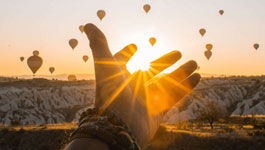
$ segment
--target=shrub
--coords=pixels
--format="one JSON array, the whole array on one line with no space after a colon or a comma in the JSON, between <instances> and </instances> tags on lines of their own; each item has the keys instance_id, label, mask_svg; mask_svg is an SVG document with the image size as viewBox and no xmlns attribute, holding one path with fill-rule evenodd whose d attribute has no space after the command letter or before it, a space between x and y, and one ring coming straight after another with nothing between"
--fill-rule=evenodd
<instances>
[{"instance_id":1,"label":"shrub","mask_svg":"<svg viewBox=\"0 0 265 150\"><path fill-rule=\"evenodd\" d=\"M204 108L202 108L198 110L197 109L198 116L197 118L199 122L200 121L206 122L205 121L209 123L211 127L212 130L213 128L213 123L226 116L226 112L224 108L222 107L217 103L213 101L210 101L205 104Z\"/></svg>"},{"instance_id":2,"label":"shrub","mask_svg":"<svg viewBox=\"0 0 265 150\"><path fill-rule=\"evenodd\" d=\"M12 121L11 119L11 125L13 126L17 126L21 125L21 122L18 120L13 119Z\"/></svg>"}]
</instances>

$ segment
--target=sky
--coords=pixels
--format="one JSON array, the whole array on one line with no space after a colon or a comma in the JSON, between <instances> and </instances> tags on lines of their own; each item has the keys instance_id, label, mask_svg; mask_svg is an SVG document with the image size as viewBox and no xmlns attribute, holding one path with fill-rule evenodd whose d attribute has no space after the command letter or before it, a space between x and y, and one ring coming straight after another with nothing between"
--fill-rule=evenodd
<instances>
[{"instance_id":1,"label":"sky","mask_svg":"<svg viewBox=\"0 0 265 150\"><path fill-rule=\"evenodd\" d=\"M149 62L173 50L179 50L182 54L182 59L165 72L170 72L187 61L192 59L196 61L200 67L199 73L233 75L258 75L265 74L265 0L37 0L0 0L0 75L7 76L28 75L32 74L25 61L20 63L19 57L24 56L26 59L31 56L34 50L39 50L40 54L44 61L37 74L49 74L48 68L52 66L55 67L55 74L90 74L94 73L93 60L89 43L85 35L80 32L78 27L87 23L92 23L98 26L105 34L108 40L109 46L113 54L117 52L128 44L135 43L138 47L138 51L128 64L128 69L132 72L144 66ZM205 45L212 42L213 46L212 52L213 54L209 61L204 57ZM68 44L68 40L72 38L78 39L79 43L74 52ZM101 9L106 10L106 16L101 22L97 17L96 12ZM148 14L143 11L143 4L150 4L152 8ZM156 37L157 41L153 48L149 43L149 37ZM205 28L207 32L204 37L201 37L198 31L201 28ZM90 57L87 63L83 63L82 56L87 55ZM253 43L259 43L260 47L256 52L253 47ZM224 15L220 16L217 11L224 9Z\"/></svg>"}]
</instances>

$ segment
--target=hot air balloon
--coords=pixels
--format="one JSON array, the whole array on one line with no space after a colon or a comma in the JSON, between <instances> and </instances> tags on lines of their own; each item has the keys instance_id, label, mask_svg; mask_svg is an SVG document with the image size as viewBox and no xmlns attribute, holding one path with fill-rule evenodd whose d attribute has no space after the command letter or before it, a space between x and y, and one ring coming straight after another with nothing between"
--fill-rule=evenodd
<instances>
[{"instance_id":1,"label":"hot air balloon","mask_svg":"<svg viewBox=\"0 0 265 150\"><path fill-rule=\"evenodd\" d=\"M145 4L143 7L143 8L147 14L150 10L151 8L152 7L148 4Z\"/></svg>"},{"instance_id":2,"label":"hot air balloon","mask_svg":"<svg viewBox=\"0 0 265 150\"><path fill-rule=\"evenodd\" d=\"M86 62L87 62L87 61L89 57L86 55L83 56L83 61Z\"/></svg>"},{"instance_id":3,"label":"hot air balloon","mask_svg":"<svg viewBox=\"0 0 265 150\"><path fill-rule=\"evenodd\" d=\"M257 50L259 48L259 44L256 43L252 46Z\"/></svg>"},{"instance_id":4,"label":"hot air balloon","mask_svg":"<svg viewBox=\"0 0 265 150\"><path fill-rule=\"evenodd\" d=\"M98 10L97 15L101 21L102 21L102 20L105 16L106 14L104 10Z\"/></svg>"},{"instance_id":5,"label":"hot air balloon","mask_svg":"<svg viewBox=\"0 0 265 150\"><path fill-rule=\"evenodd\" d=\"M20 57L20 61L23 62L24 61L24 57Z\"/></svg>"},{"instance_id":6,"label":"hot air balloon","mask_svg":"<svg viewBox=\"0 0 265 150\"><path fill-rule=\"evenodd\" d=\"M205 46L207 50L210 50L208 51L212 50L213 46L212 44L206 44L206 46Z\"/></svg>"},{"instance_id":7,"label":"hot air balloon","mask_svg":"<svg viewBox=\"0 0 265 150\"><path fill-rule=\"evenodd\" d=\"M68 77L68 81L76 81L77 79L75 75L69 75Z\"/></svg>"},{"instance_id":8,"label":"hot air balloon","mask_svg":"<svg viewBox=\"0 0 265 150\"><path fill-rule=\"evenodd\" d=\"M204 36L206 32L206 29L203 28L199 30L199 33L202 35L200 36Z\"/></svg>"},{"instance_id":9,"label":"hot air balloon","mask_svg":"<svg viewBox=\"0 0 265 150\"><path fill-rule=\"evenodd\" d=\"M222 15L224 14L224 10L219 10L219 14Z\"/></svg>"},{"instance_id":10,"label":"hot air balloon","mask_svg":"<svg viewBox=\"0 0 265 150\"><path fill-rule=\"evenodd\" d=\"M78 45L78 41L75 39L70 39L69 42L69 44L74 51L74 48Z\"/></svg>"},{"instance_id":11,"label":"hot air balloon","mask_svg":"<svg viewBox=\"0 0 265 150\"><path fill-rule=\"evenodd\" d=\"M33 51L33 56L38 56L39 55L39 51L38 50L34 50L36 51Z\"/></svg>"},{"instance_id":12,"label":"hot air balloon","mask_svg":"<svg viewBox=\"0 0 265 150\"><path fill-rule=\"evenodd\" d=\"M55 70L55 68L54 67L50 67L49 70L52 75Z\"/></svg>"},{"instance_id":13,"label":"hot air balloon","mask_svg":"<svg viewBox=\"0 0 265 150\"><path fill-rule=\"evenodd\" d=\"M150 44L151 44L153 47L156 42L156 38L152 37L149 39Z\"/></svg>"},{"instance_id":14,"label":"hot air balloon","mask_svg":"<svg viewBox=\"0 0 265 150\"><path fill-rule=\"evenodd\" d=\"M211 58L212 54L213 53L209 50L208 50L204 52L205 57L209 60Z\"/></svg>"},{"instance_id":15,"label":"hot air balloon","mask_svg":"<svg viewBox=\"0 0 265 150\"><path fill-rule=\"evenodd\" d=\"M81 25L79 27L80 32L83 33L84 31L84 27L85 26Z\"/></svg>"},{"instance_id":16,"label":"hot air balloon","mask_svg":"<svg viewBox=\"0 0 265 150\"><path fill-rule=\"evenodd\" d=\"M34 55L30 57L27 59L28 68L29 67L33 73L34 75L42 65L43 61L42 58L36 55Z\"/></svg>"}]
</instances>

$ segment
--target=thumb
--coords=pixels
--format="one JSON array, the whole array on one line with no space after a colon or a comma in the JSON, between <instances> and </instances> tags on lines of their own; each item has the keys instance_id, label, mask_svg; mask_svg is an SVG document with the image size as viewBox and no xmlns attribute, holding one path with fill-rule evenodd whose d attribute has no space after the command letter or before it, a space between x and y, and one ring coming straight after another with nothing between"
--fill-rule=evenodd
<instances>
[{"instance_id":1,"label":"thumb","mask_svg":"<svg viewBox=\"0 0 265 150\"><path fill-rule=\"evenodd\" d=\"M86 24L84 28L84 32L85 32L90 42L90 46L92 50L93 55L95 60L101 59L111 59L113 58L108 46L108 44L105 36L94 24L88 23L90 24Z\"/></svg>"}]
</instances>

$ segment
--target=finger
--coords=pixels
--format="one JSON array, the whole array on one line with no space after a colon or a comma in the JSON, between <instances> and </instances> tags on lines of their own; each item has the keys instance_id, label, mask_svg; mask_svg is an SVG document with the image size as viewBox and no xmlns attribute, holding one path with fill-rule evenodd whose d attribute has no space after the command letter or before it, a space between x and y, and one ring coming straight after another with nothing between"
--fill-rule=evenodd
<instances>
[{"instance_id":1,"label":"finger","mask_svg":"<svg viewBox=\"0 0 265 150\"><path fill-rule=\"evenodd\" d=\"M150 63L150 68L149 70L154 76L158 74L175 63L180 59L182 55L181 54L179 51L173 51L169 53Z\"/></svg>"},{"instance_id":2,"label":"finger","mask_svg":"<svg viewBox=\"0 0 265 150\"><path fill-rule=\"evenodd\" d=\"M109 49L107 41L105 35L93 24L90 23L85 25L84 30L90 42L90 46L92 50L94 58L95 59L97 60L99 58L112 58L112 55Z\"/></svg>"},{"instance_id":3,"label":"finger","mask_svg":"<svg viewBox=\"0 0 265 150\"><path fill-rule=\"evenodd\" d=\"M173 78L176 82L180 82L184 80L192 74L197 68L197 63L194 61L192 60L184 64L180 67L171 73L170 72L169 77Z\"/></svg>"},{"instance_id":4,"label":"finger","mask_svg":"<svg viewBox=\"0 0 265 150\"><path fill-rule=\"evenodd\" d=\"M85 25L84 30L90 42L90 47L91 47L94 59L95 69L96 78L96 82L99 83L107 78L111 77L111 76L120 72L120 68L119 64L115 62L111 53L109 49L107 41L105 35L94 25L90 23Z\"/></svg>"},{"instance_id":5,"label":"finger","mask_svg":"<svg viewBox=\"0 0 265 150\"><path fill-rule=\"evenodd\" d=\"M135 53L137 50L137 46L135 44L131 44L129 45L128 45L114 55L114 58L118 61L123 62L125 65Z\"/></svg>"},{"instance_id":6,"label":"finger","mask_svg":"<svg viewBox=\"0 0 265 150\"><path fill-rule=\"evenodd\" d=\"M164 113L166 112L173 106L178 102L179 103L186 95L190 93L195 86L199 83L200 79L201 78L199 74L195 73L186 79L182 82L181 83L176 81L168 76L164 76L156 82L149 85L148 87L152 93L149 94L149 99L148 103L151 110L154 110L154 113Z\"/></svg>"},{"instance_id":7,"label":"finger","mask_svg":"<svg viewBox=\"0 0 265 150\"><path fill-rule=\"evenodd\" d=\"M185 87L192 90L195 86L196 87L199 82L201 78L200 74L196 73L195 73L188 78L183 81L182 82L181 84Z\"/></svg>"},{"instance_id":8,"label":"finger","mask_svg":"<svg viewBox=\"0 0 265 150\"><path fill-rule=\"evenodd\" d=\"M197 86L200 81L201 77L200 74L196 73L195 73L190 76L190 77L186 79L182 82L181 83L180 85L175 88L174 89L171 94L172 95L174 95L174 98L170 100L172 100L171 104L172 106L176 104L177 102L177 107L180 107L183 103L185 96L186 96Z\"/></svg>"},{"instance_id":9,"label":"finger","mask_svg":"<svg viewBox=\"0 0 265 150\"><path fill-rule=\"evenodd\" d=\"M96 80L96 96L95 107L99 108L105 104L105 99L106 101L105 95L110 95L111 89L106 89L106 84L115 79L112 78L123 77L123 74L120 67L122 67L114 60L109 48L108 45L105 35L94 25L90 23L85 25L84 30L90 42L90 45L94 59L95 72ZM113 80L108 80L111 79Z\"/></svg>"},{"instance_id":10,"label":"finger","mask_svg":"<svg viewBox=\"0 0 265 150\"><path fill-rule=\"evenodd\" d=\"M201 77L200 74L196 73L194 74L193 74L189 77L180 83L178 83L175 81L173 81L174 82L173 85L172 82L172 80L171 82L170 80L172 86L174 87L169 86L165 87L169 90L169 87L171 87L171 91L170 92L172 93L170 93L172 97L175 97L171 100L173 100L173 102L171 102L172 106L177 102L182 99L188 94L191 92L194 87L196 87L196 86L199 82Z\"/></svg>"},{"instance_id":11,"label":"finger","mask_svg":"<svg viewBox=\"0 0 265 150\"><path fill-rule=\"evenodd\" d=\"M191 90L195 88L198 84L199 83L201 78L200 74L194 73L196 74L191 75L188 79L184 80L181 84L184 86L182 87L186 87ZM184 97L191 92L184 92L182 96L180 93L180 100L177 102L176 107L180 108L179 107L181 106L182 106L182 105L185 100L185 98Z\"/></svg>"}]
</instances>

